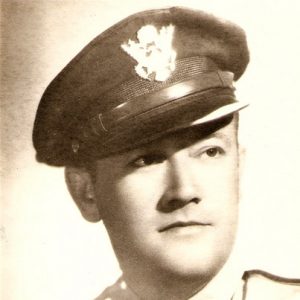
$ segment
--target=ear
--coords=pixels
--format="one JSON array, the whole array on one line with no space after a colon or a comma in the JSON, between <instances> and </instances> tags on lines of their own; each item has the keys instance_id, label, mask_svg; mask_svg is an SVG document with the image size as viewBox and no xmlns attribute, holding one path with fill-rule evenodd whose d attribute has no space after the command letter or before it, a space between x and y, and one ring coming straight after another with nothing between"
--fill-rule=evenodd
<instances>
[{"instance_id":1,"label":"ear","mask_svg":"<svg viewBox=\"0 0 300 300\"><path fill-rule=\"evenodd\" d=\"M68 188L70 193L72 197L79 209L83 217L88 221L93 222L97 222L101 220L100 213L97 206L97 201L95 196L93 180L91 175L89 171L83 168L69 167L65 167L65 177Z\"/></svg>"}]
</instances>

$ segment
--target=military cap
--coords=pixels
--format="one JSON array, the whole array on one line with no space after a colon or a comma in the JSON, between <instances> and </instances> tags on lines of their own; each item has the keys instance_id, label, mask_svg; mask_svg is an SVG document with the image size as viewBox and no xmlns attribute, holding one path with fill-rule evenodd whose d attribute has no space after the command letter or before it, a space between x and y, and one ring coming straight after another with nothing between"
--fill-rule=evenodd
<instances>
[{"instance_id":1,"label":"military cap","mask_svg":"<svg viewBox=\"0 0 300 300\"><path fill-rule=\"evenodd\" d=\"M174 7L141 12L130 16L105 31L93 40L57 75L44 92L37 111L33 133L33 141L38 161L57 166L81 164L87 160L98 159L128 150L150 141L172 131L213 121L236 112L246 105L235 99L233 82L239 79L245 70L249 60L249 54L244 31L236 25L200 11L179 7Z\"/></svg>"}]
</instances>

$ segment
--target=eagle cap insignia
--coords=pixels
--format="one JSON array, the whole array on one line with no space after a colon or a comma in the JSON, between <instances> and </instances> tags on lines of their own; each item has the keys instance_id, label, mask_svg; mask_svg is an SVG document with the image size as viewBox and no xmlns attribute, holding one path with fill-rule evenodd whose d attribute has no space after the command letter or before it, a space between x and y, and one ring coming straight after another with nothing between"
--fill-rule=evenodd
<instances>
[{"instance_id":1,"label":"eagle cap insignia","mask_svg":"<svg viewBox=\"0 0 300 300\"><path fill-rule=\"evenodd\" d=\"M135 70L138 75L143 78L149 80L163 81L167 80L175 69L176 52L172 47L174 31L174 26L170 24L170 25L161 27L159 30L153 25L146 25L140 28L137 33L137 42L129 39L127 43L122 44L121 47L124 51L137 61L138 64L135 66Z\"/></svg>"}]
</instances>

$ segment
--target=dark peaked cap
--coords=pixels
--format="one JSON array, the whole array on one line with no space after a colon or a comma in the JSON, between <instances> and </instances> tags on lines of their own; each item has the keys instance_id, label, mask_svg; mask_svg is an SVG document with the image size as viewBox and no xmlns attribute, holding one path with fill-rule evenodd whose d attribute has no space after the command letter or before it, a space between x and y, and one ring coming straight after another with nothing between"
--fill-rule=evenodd
<instances>
[{"instance_id":1,"label":"dark peaked cap","mask_svg":"<svg viewBox=\"0 0 300 300\"><path fill-rule=\"evenodd\" d=\"M242 29L231 23L220 20L211 15L199 11L178 7L146 11L132 15L102 33L84 48L57 76L46 89L39 105L34 126L33 139L38 161L57 166L76 165L88 160L105 157L134 147L157 138L170 131L219 119L240 109L244 106L235 99L232 81L239 79L248 64L249 56L245 35Z\"/></svg>"}]
</instances>

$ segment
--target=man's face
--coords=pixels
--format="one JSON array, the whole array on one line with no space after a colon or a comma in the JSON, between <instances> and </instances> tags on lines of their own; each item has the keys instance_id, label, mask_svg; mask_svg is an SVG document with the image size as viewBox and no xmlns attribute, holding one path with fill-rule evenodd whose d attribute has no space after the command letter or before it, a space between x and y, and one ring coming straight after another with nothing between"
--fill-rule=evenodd
<instances>
[{"instance_id":1,"label":"man's face","mask_svg":"<svg viewBox=\"0 0 300 300\"><path fill-rule=\"evenodd\" d=\"M95 186L98 207L115 251L124 272L140 272L141 268L152 274L170 274L174 276L184 277L199 276L210 279L220 270L230 253L236 231L238 198L238 163L239 159L236 132L236 119L228 125L203 138L198 128L188 129L161 139L134 150L97 161L96 165Z\"/></svg>"}]
</instances>

